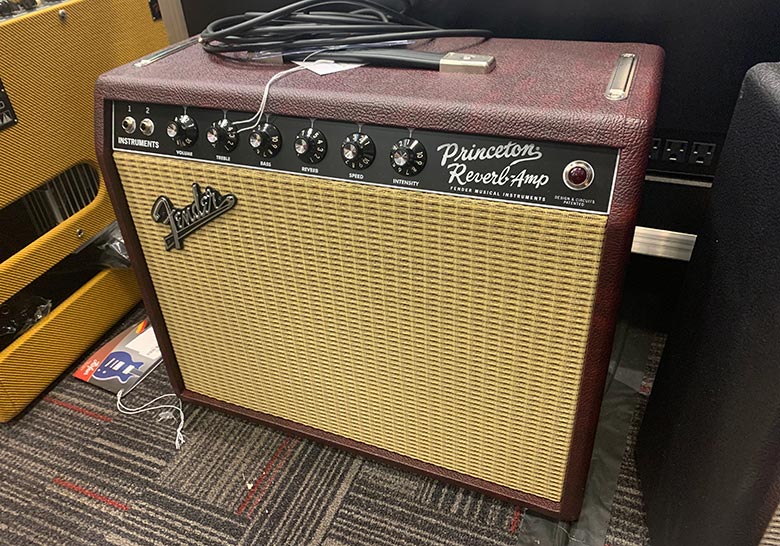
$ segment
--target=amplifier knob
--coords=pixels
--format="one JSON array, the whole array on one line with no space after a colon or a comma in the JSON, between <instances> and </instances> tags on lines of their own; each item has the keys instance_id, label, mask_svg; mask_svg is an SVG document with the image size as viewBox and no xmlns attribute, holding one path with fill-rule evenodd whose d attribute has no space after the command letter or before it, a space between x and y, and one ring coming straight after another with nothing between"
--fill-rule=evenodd
<instances>
[{"instance_id":1,"label":"amplifier knob","mask_svg":"<svg viewBox=\"0 0 780 546\"><path fill-rule=\"evenodd\" d=\"M419 140L411 138L405 138L395 143L391 149L390 157L391 165L395 171L404 176L414 176L420 173L425 167L427 160L427 153L424 146Z\"/></svg>"},{"instance_id":2,"label":"amplifier knob","mask_svg":"<svg viewBox=\"0 0 780 546\"><path fill-rule=\"evenodd\" d=\"M345 164L352 169L359 170L364 169L371 165L376 155L376 149L373 141L368 135L356 132L348 136L343 142L341 148L341 152L342 158Z\"/></svg>"},{"instance_id":3,"label":"amplifier knob","mask_svg":"<svg viewBox=\"0 0 780 546\"><path fill-rule=\"evenodd\" d=\"M174 118L168 125L166 129L167 135L175 142L177 146L184 147L189 147L193 145L198 136L198 128L195 120L185 113Z\"/></svg>"},{"instance_id":4,"label":"amplifier knob","mask_svg":"<svg viewBox=\"0 0 780 546\"><path fill-rule=\"evenodd\" d=\"M271 158L276 156L281 149L282 143L282 137L278 128L272 124L264 123L260 128L252 131L249 136L249 145L260 156L264 158Z\"/></svg>"},{"instance_id":5,"label":"amplifier knob","mask_svg":"<svg viewBox=\"0 0 780 546\"><path fill-rule=\"evenodd\" d=\"M327 151L327 142L323 133L313 128L308 128L300 131L296 137L294 144L294 148L296 153L301 160L307 163L313 164L318 163L324 158Z\"/></svg>"},{"instance_id":6,"label":"amplifier knob","mask_svg":"<svg viewBox=\"0 0 780 546\"><path fill-rule=\"evenodd\" d=\"M217 121L213 122L206 135L208 142L215 148L229 152L235 149L238 143L238 136L235 127L226 119L222 119Z\"/></svg>"}]
</instances>

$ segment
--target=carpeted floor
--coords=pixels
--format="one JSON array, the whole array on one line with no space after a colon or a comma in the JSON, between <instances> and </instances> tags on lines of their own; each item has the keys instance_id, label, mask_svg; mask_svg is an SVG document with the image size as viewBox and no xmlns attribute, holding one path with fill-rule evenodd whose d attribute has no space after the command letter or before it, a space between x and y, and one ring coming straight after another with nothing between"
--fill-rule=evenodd
<instances>
[{"instance_id":1,"label":"carpeted floor","mask_svg":"<svg viewBox=\"0 0 780 546\"><path fill-rule=\"evenodd\" d=\"M112 395L67 376L20 418L0 429L0 545L153 545L272 545L375 546L547 544L525 538L524 512L511 504L412 474L210 410L186 406L185 446L177 452L172 447L175 422L168 420L158 422L156 414L120 415L113 407ZM633 442L647 393L637 393L637 409L622 467L606 542L612 546L645 546L647 542L631 456ZM161 367L124 400L128 405L139 405L170 390ZM657 365L663 340L650 353L650 369Z\"/></svg>"},{"instance_id":2,"label":"carpeted floor","mask_svg":"<svg viewBox=\"0 0 780 546\"><path fill-rule=\"evenodd\" d=\"M652 347L647 369L640 390L637 394L637 404L627 438L626 449L622 462L612 506L610 522L606 537L606 546L651 546L646 525L634 456L634 449L637 437L654 379L662 353L665 337L661 337Z\"/></svg>"}]
</instances>

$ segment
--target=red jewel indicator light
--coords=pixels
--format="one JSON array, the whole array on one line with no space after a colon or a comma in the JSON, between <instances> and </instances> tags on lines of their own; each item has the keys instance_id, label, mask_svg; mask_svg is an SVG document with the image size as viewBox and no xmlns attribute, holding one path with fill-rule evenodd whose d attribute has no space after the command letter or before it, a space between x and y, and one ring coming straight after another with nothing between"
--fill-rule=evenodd
<instances>
[{"instance_id":1,"label":"red jewel indicator light","mask_svg":"<svg viewBox=\"0 0 780 546\"><path fill-rule=\"evenodd\" d=\"M582 167L577 167L572 168L568 175L568 180L574 185L581 186L587 179L587 171Z\"/></svg>"},{"instance_id":2,"label":"red jewel indicator light","mask_svg":"<svg viewBox=\"0 0 780 546\"><path fill-rule=\"evenodd\" d=\"M563 180L566 186L573 190L584 190L592 184L594 177L594 171L592 166L588 163L584 161L573 161L566 166L563 172Z\"/></svg>"}]
</instances>

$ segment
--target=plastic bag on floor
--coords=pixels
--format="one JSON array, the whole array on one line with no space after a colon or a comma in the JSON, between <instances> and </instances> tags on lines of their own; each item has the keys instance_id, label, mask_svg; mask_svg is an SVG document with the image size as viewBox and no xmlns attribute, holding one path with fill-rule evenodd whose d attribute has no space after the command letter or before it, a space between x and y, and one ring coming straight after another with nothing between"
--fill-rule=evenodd
<instances>
[{"instance_id":1,"label":"plastic bag on floor","mask_svg":"<svg viewBox=\"0 0 780 546\"><path fill-rule=\"evenodd\" d=\"M14 298L0 306L0 350L9 345L15 339L20 336L38 322L48 315L52 307L52 300L38 296L26 296L21 298Z\"/></svg>"}]
</instances>

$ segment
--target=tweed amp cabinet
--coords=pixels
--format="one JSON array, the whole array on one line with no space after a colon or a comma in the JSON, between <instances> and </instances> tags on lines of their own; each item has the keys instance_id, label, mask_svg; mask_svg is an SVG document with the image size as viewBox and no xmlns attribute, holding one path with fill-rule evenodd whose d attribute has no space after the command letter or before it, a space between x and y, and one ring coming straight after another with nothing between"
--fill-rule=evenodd
<instances>
[{"instance_id":1,"label":"tweed amp cabinet","mask_svg":"<svg viewBox=\"0 0 780 546\"><path fill-rule=\"evenodd\" d=\"M24 333L10 341L0 326L0 423L14 418L141 298L133 274L127 269L97 269L76 282L62 282L64 275L51 282L50 272L114 221L112 206L99 172L93 144L93 107L94 83L101 73L168 44L163 22L153 18L147 0L68 0L60 2L0 2L0 319L5 327L7 314L29 293L39 293L51 301L52 311ZM50 289L56 285L58 298L51 297Z\"/></svg>"},{"instance_id":2,"label":"tweed amp cabinet","mask_svg":"<svg viewBox=\"0 0 780 546\"><path fill-rule=\"evenodd\" d=\"M628 256L658 98L663 52L650 45L500 40L444 40L426 44L427 49L494 55L496 70L484 75L367 67L322 76L306 71L292 73L271 85L266 113L252 122L268 79L283 68L234 62L207 55L199 46L187 47L146 66L125 65L102 76L96 89L97 152L173 385L183 399L214 407L506 498L563 519L578 518L613 335L625 261Z\"/></svg>"}]
</instances>

